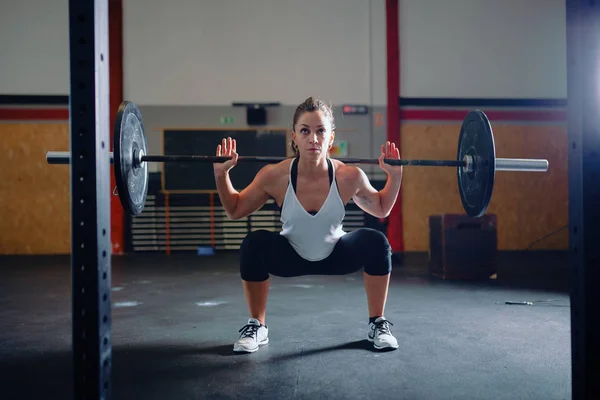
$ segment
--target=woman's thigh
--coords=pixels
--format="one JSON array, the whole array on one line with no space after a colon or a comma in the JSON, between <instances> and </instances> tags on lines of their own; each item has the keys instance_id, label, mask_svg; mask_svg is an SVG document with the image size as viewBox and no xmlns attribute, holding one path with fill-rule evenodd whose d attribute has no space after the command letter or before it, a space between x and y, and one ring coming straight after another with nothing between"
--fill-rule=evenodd
<instances>
[{"instance_id":1,"label":"woman's thigh","mask_svg":"<svg viewBox=\"0 0 600 400\"><path fill-rule=\"evenodd\" d=\"M320 267L321 273L329 275L341 275L353 273L363 269L367 272L376 275L382 275L389 272L391 268L391 253L388 241L382 232L369 228L361 228L348 233L339 239L331 255L326 259L322 261L323 265Z\"/></svg>"},{"instance_id":2,"label":"woman's thigh","mask_svg":"<svg viewBox=\"0 0 600 400\"><path fill-rule=\"evenodd\" d=\"M308 275L344 275L353 273L362 269L373 275L385 275L391 268L391 252L385 235L379 231L369 228L361 228L341 236L329 257L319 261L309 261L301 257L295 250L286 238L278 233L264 230L251 232L242 245L242 257L241 264L243 275L252 276L252 280L264 280L270 275L282 277L292 277Z\"/></svg>"},{"instance_id":3,"label":"woman's thigh","mask_svg":"<svg viewBox=\"0 0 600 400\"><path fill-rule=\"evenodd\" d=\"M242 277L248 280L264 280L270 275L285 277L289 277L305 275L310 273L310 262L300 257L289 242L288 239L276 232L264 230L257 230L249 234L244 240L240 249L240 265L242 273Z\"/></svg>"}]
</instances>

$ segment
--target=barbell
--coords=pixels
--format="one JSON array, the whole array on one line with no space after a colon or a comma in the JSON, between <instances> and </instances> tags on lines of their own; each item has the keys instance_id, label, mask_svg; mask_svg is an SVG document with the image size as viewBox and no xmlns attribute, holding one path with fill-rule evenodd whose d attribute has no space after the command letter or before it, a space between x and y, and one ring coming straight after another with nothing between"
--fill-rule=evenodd
<instances>
[{"instance_id":1,"label":"barbell","mask_svg":"<svg viewBox=\"0 0 600 400\"><path fill-rule=\"evenodd\" d=\"M457 168L457 178L460 197L464 209L467 215L476 218L484 215L491 201L496 171L537 172L547 172L549 165L548 160L539 159L496 158L494 139L490 121L482 110L470 110L465 117L460 130L456 160L435 160L385 159L386 163L393 165L415 166L450 167ZM139 215L144 209L148 188L149 175L147 162L197 162L222 163L231 157L196 155L148 155L146 138L141 112L135 103L125 100L119 107L114 126L114 151L109 153L110 162L114 164L115 179L120 201L126 212L132 215ZM72 162L70 152L49 151L46 156L48 164L68 164ZM276 163L283 161L286 157L272 157L238 156L238 164L247 162ZM346 164L379 164L379 159L348 158L338 158Z\"/></svg>"}]
</instances>

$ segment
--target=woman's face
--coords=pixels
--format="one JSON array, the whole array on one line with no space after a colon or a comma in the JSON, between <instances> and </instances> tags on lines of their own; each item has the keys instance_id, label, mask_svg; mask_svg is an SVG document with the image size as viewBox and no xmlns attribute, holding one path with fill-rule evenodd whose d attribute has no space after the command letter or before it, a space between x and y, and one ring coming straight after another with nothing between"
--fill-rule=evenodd
<instances>
[{"instance_id":1,"label":"woman's face","mask_svg":"<svg viewBox=\"0 0 600 400\"><path fill-rule=\"evenodd\" d=\"M317 111L305 112L299 117L292 133L292 137L297 147L301 157L313 158L326 157L329 149L333 143L335 133L331 130L331 121L322 111L318 110Z\"/></svg>"}]
</instances>

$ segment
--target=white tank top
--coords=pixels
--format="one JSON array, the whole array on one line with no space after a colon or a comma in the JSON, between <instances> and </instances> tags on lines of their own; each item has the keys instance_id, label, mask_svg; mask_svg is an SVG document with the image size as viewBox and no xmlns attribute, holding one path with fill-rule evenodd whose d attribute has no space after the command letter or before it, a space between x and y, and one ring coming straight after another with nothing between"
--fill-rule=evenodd
<instances>
[{"instance_id":1,"label":"white tank top","mask_svg":"<svg viewBox=\"0 0 600 400\"><path fill-rule=\"evenodd\" d=\"M284 200L280 219L283 224L281 235L287 238L291 245L300 256L309 261L319 261L330 255L339 238L347 233L342 230L342 225L345 214L345 207L337 189L335 170L331 162L330 166L333 170L333 177L328 195L320 210L313 216L301 205L295 193L292 181L292 168L297 159L293 159L290 165L290 177Z\"/></svg>"}]
</instances>

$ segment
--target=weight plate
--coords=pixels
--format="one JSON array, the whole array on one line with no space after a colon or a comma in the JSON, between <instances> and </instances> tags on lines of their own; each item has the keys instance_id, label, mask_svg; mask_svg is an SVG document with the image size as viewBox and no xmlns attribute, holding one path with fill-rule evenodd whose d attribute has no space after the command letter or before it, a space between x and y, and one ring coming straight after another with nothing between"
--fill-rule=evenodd
<instances>
[{"instance_id":1,"label":"weight plate","mask_svg":"<svg viewBox=\"0 0 600 400\"><path fill-rule=\"evenodd\" d=\"M147 196L149 176L147 163L139 163L140 156L147 154L147 145L141 113L137 105L131 102L125 101L119 107L114 127L114 173L120 201L126 212L132 215L139 215L143 210Z\"/></svg>"},{"instance_id":2,"label":"weight plate","mask_svg":"<svg viewBox=\"0 0 600 400\"><path fill-rule=\"evenodd\" d=\"M472 158L471 168L458 167L458 187L462 203L467 215L477 218L483 216L487 210L492 197L495 175L495 146L492 129L489 120L482 110L472 110L466 116L461 127L458 146L458 160L463 161L468 156Z\"/></svg>"}]
</instances>

